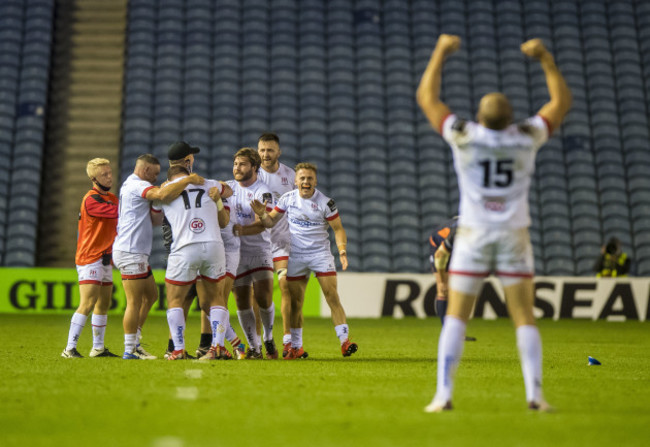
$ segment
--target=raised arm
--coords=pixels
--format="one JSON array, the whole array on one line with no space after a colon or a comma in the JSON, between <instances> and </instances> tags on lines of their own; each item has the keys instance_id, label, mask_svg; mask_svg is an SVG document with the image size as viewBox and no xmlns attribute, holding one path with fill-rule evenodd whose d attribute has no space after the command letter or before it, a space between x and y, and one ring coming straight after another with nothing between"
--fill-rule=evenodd
<instances>
[{"instance_id":1,"label":"raised arm","mask_svg":"<svg viewBox=\"0 0 650 447\"><path fill-rule=\"evenodd\" d=\"M553 56L545 47L541 39L536 38L524 42L521 46L521 51L527 56L539 61L544 72L549 93L550 101L543 105L537 114L547 121L550 127L550 132L559 127L570 108L572 103L572 96L564 78L555 64Z\"/></svg>"},{"instance_id":2,"label":"raised arm","mask_svg":"<svg viewBox=\"0 0 650 447\"><path fill-rule=\"evenodd\" d=\"M177 198L188 185L192 184L201 185L204 183L204 179L196 174L192 174L176 182L168 183L163 187L154 187L148 190L145 197L147 200L152 201L158 200L164 203L168 203Z\"/></svg>"},{"instance_id":3,"label":"raised arm","mask_svg":"<svg viewBox=\"0 0 650 447\"><path fill-rule=\"evenodd\" d=\"M347 251L346 252L347 242L347 236L343 227L340 217L336 217L334 220L328 221L330 226L333 230L335 235L335 239L339 254L339 257L343 270L346 270L348 266Z\"/></svg>"},{"instance_id":4,"label":"raised arm","mask_svg":"<svg viewBox=\"0 0 650 447\"><path fill-rule=\"evenodd\" d=\"M457 51L461 43L460 37L453 35L441 34L421 79L416 96L417 102L432 126L438 133L442 133L442 120L451 113L449 107L440 100L440 92L442 72L442 67L447 56Z\"/></svg>"}]
</instances>

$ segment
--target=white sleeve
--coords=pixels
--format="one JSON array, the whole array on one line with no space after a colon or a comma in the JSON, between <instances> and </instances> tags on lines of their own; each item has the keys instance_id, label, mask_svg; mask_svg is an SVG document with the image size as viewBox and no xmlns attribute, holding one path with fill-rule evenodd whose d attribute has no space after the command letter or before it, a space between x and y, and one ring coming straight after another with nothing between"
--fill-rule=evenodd
<instances>
[{"instance_id":1,"label":"white sleeve","mask_svg":"<svg viewBox=\"0 0 650 447\"><path fill-rule=\"evenodd\" d=\"M452 126L458 121L458 117L454 114L450 114L443 118L441 129L442 133L441 134L444 140L448 142L448 143L452 143L454 139L453 134Z\"/></svg>"},{"instance_id":2,"label":"white sleeve","mask_svg":"<svg viewBox=\"0 0 650 447\"><path fill-rule=\"evenodd\" d=\"M523 123L527 126L526 130L532 138L535 146L536 151L540 147L549 139L551 130L550 125L546 119L539 115L534 116L529 118Z\"/></svg>"}]
</instances>

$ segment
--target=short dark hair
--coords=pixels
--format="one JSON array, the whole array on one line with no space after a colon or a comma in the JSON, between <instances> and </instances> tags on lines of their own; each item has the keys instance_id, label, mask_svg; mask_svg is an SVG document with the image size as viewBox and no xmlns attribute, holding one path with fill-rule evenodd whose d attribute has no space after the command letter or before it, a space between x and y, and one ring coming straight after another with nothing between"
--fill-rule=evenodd
<instances>
[{"instance_id":1,"label":"short dark hair","mask_svg":"<svg viewBox=\"0 0 650 447\"><path fill-rule=\"evenodd\" d=\"M158 159L153 155L148 153L149 154L144 154L139 156L136 161L142 161L148 164L155 165L160 165L160 163Z\"/></svg>"},{"instance_id":2,"label":"short dark hair","mask_svg":"<svg viewBox=\"0 0 650 447\"><path fill-rule=\"evenodd\" d=\"M234 155L233 160L239 157L248 158L248 159L252 166L255 170L255 172L258 172L261 165L261 158L257 151L249 147L245 147L238 150Z\"/></svg>"},{"instance_id":3,"label":"short dark hair","mask_svg":"<svg viewBox=\"0 0 650 447\"><path fill-rule=\"evenodd\" d=\"M280 141L278 135L275 133L270 132L268 133L264 133L259 137L258 142L261 141L275 141L279 146Z\"/></svg>"},{"instance_id":4,"label":"short dark hair","mask_svg":"<svg viewBox=\"0 0 650 447\"><path fill-rule=\"evenodd\" d=\"M181 165L173 165L168 169L167 174L167 179L168 181L172 179L175 176L182 173L183 174L189 175L190 173L188 169Z\"/></svg>"}]
</instances>

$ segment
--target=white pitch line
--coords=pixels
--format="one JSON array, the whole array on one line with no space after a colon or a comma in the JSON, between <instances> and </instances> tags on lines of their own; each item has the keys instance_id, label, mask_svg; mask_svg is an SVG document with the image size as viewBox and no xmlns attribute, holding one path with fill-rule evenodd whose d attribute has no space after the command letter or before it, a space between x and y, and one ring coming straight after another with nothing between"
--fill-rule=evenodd
<instances>
[{"instance_id":1,"label":"white pitch line","mask_svg":"<svg viewBox=\"0 0 650 447\"><path fill-rule=\"evenodd\" d=\"M198 379L202 378L203 373L203 369L188 369L184 371L187 377L187 378L194 379Z\"/></svg>"},{"instance_id":2,"label":"white pitch line","mask_svg":"<svg viewBox=\"0 0 650 447\"><path fill-rule=\"evenodd\" d=\"M157 438L152 441L152 447L183 447L184 443L182 439L177 437L169 436Z\"/></svg>"},{"instance_id":3,"label":"white pitch line","mask_svg":"<svg viewBox=\"0 0 650 447\"><path fill-rule=\"evenodd\" d=\"M176 396L177 399L188 400L196 400L198 396L199 392L198 393L198 388L194 387L177 387L176 390L177 391Z\"/></svg>"}]
</instances>

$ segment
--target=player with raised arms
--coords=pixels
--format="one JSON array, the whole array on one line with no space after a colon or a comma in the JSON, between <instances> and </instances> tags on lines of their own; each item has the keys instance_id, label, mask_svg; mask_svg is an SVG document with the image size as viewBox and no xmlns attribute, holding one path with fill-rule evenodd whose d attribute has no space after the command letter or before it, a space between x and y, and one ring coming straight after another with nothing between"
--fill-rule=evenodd
<instances>
[{"instance_id":1,"label":"player with raised arms","mask_svg":"<svg viewBox=\"0 0 650 447\"><path fill-rule=\"evenodd\" d=\"M536 152L560 125L571 105L571 94L551 55L538 38L521 44L521 52L539 61L544 72L551 100L543 106L536 115L520 123L513 123L512 108L507 98L501 93L488 93L480 100L476 123L457 117L440 98L442 68L446 57L458 50L461 42L458 36L441 34L421 79L417 94L417 101L432 126L451 146L460 193L459 217L454 249L449 266L449 300L444 324L439 340L436 393L425 412L439 412L452 409L453 379L463 350L466 327L484 278L491 273L496 274L504 288L507 308L515 326L528 405L531 409L545 411L550 409L542 394L542 345L533 313L534 291L533 286L534 262L528 228L531 222L528 207L528 193L535 166Z\"/></svg>"},{"instance_id":2,"label":"player with raised arms","mask_svg":"<svg viewBox=\"0 0 650 447\"><path fill-rule=\"evenodd\" d=\"M292 302L291 307L291 348L285 359L290 360L307 357L303 347L302 333L303 321L302 311L307 283L311 272L315 273L331 312L336 334L340 341L342 356L347 357L358 351L358 345L350 341L346 316L337 291L337 279L334 258L331 253L328 232L329 226L333 229L343 271L347 269L348 263L346 254L347 238L335 202L317 190L317 167L310 163L299 163L295 169L295 181L297 188L283 195L274 209L267 213L267 204L255 200L251 204L263 227L269 228L276 224L286 215L291 235L291 248L288 266L287 279Z\"/></svg>"}]
</instances>

